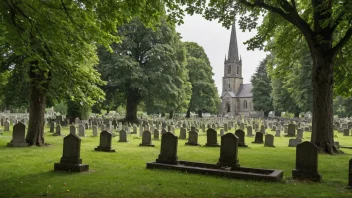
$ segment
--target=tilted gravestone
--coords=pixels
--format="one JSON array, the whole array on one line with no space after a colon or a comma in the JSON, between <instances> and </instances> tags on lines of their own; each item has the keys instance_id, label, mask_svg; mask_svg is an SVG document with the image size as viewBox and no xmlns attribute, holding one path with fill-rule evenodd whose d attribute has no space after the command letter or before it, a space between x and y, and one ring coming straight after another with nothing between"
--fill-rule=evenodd
<instances>
[{"instance_id":1,"label":"tilted gravestone","mask_svg":"<svg viewBox=\"0 0 352 198\"><path fill-rule=\"evenodd\" d=\"M60 124L56 124L58 125L54 128L56 129L54 134L53 135L57 136L61 136L61 125Z\"/></svg>"},{"instance_id":2,"label":"tilted gravestone","mask_svg":"<svg viewBox=\"0 0 352 198\"><path fill-rule=\"evenodd\" d=\"M89 169L89 165L83 164L82 163L82 159L80 158L80 154L81 140L79 137L73 134L70 134L64 138L63 149L63 155L61 158L60 163L55 163L54 166L54 170L56 171L60 170L61 171L78 172L82 172L90 170Z\"/></svg>"},{"instance_id":3,"label":"tilted gravestone","mask_svg":"<svg viewBox=\"0 0 352 198\"><path fill-rule=\"evenodd\" d=\"M92 130L93 136L96 137L98 132L98 127L95 125L93 125Z\"/></svg>"},{"instance_id":4,"label":"tilted gravestone","mask_svg":"<svg viewBox=\"0 0 352 198\"><path fill-rule=\"evenodd\" d=\"M251 143L262 144L263 142L263 135L265 135L261 132L256 132L255 137L255 141Z\"/></svg>"},{"instance_id":5,"label":"tilted gravestone","mask_svg":"<svg viewBox=\"0 0 352 198\"><path fill-rule=\"evenodd\" d=\"M142 143L138 145L141 146L154 147L154 145L152 143L152 136L150 131L144 131L142 137Z\"/></svg>"},{"instance_id":6,"label":"tilted gravestone","mask_svg":"<svg viewBox=\"0 0 352 198\"><path fill-rule=\"evenodd\" d=\"M110 132L106 131L102 131L100 134L100 142L98 147L93 150L97 151L110 152L116 152L114 151L116 150L111 148L112 140L112 134Z\"/></svg>"},{"instance_id":7,"label":"tilted gravestone","mask_svg":"<svg viewBox=\"0 0 352 198\"><path fill-rule=\"evenodd\" d=\"M205 146L210 147L219 147L219 145L217 141L217 133L215 129L209 128L206 133L207 137L207 144L206 142Z\"/></svg>"},{"instance_id":8,"label":"tilted gravestone","mask_svg":"<svg viewBox=\"0 0 352 198\"><path fill-rule=\"evenodd\" d=\"M295 137L296 136L295 131L295 125L294 124L290 124L288 125L287 136L291 137Z\"/></svg>"},{"instance_id":9,"label":"tilted gravestone","mask_svg":"<svg viewBox=\"0 0 352 198\"><path fill-rule=\"evenodd\" d=\"M176 136L170 132L166 132L168 133L163 134L161 140L160 154L156 160L157 163L172 164L178 164L177 149L178 144L178 140L177 136Z\"/></svg>"},{"instance_id":10,"label":"tilted gravestone","mask_svg":"<svg viewBox=\"0 0 352 198\"><path fill-rule=\"evenodd\" d=\"M243 130L239 129L235 131L235 135L238 137L238 146L241 147L247 147L249 146L245 144L245 134Z\"/></svg>"},{"instance_id":11,"label":"tilted gravestone","mask_svg":"<svg viewBox=\"0 0 352 198\"><path fill-rule=\"evenodd\" d=\"M186 128L181 127L180 130L180 134L179 139L186 139L187 138L186 135L187 131L186 133Z\"/></svg>"},{"instance_id":12,"label":"tilted gravestone","mask_svg":"<svg viewBox=\"0 0 352 198\"><path fill-rule=\"evenodd\" d=\"M265 139L264 146L267 147L275 147L274 144L274 136L270 134L266 134L268 135L265 135Z\"/></svg>"},{"instance_id":13,"label":"tilted gravestone","mask_svg":"<svg viewBox=\"0 0 352 198\"><path fill-rule=\"evenodd\" d=\"M297 145L296 152L296 167L292 172L292 178L295 179L309 180L319 182L321 181L321 176L318 172L318 147L313 144L307 141Z\"/></svg>"},{"instance_id":14,"label":"tilted gravestone","mask_svg":"<svg viewBox=\"0 0 352 198\"><path fill-rule=\"evenodd\" d=\"M120 130L119 133L119 141L117 142L128 142L127 137L127 132L124 130Z\"/></svg>"},{"instance_id":15,"label":"tilted gravestone","mask_svg":"<svg viewBox=\"0 0 352 198\"><path fill-rule=\"evenodd\" d=\"M231 133L228 133L220 137L222 138L221 139L220 156L220 157L217 164L220 167L230 167L233 169L239 168L240 166L238 158L238 139L235 135Z\"/></svg>"},{"instance_id":16,"label":"tilted gravestone","mask_svg":"<svg viewBox=\"0 0 352 198\"><path fill-rule=\"evenodd\" d=\"M73 125L71 125L70 128L70 134L76 135L76 127Z\"/></svg>"},{"instance_id":17,"label":"tilted gravestone","mask_svg":"<svg viewBox=\"0 0 352 198\"><path fill-rule=\"evenodd\" d=\"M301 139L290 139L289 141L289 145L287 146L291 147L295 147L299 144L303 142L302 141Z\"/></svg>"},{"instance_id":18,"label":"tilted gravestone","mask_svg":"<svg viewBox=\"0 0 352 198\"><path fill-rule=\"evenodd\" d=\"M85 126L82 124L80 124L79 127L79 136L81 137L85 137L86 136L85 131Z\"/></svg>"},{"instance_id":19,"label":"tilted gravestone","mask_svg":"<svg viewBox=\"0 0 352 198\"><path fill-rule=\"evenodd\" d=\"M200 144L198 144L198 133L195 131L190 131L189 134L188 138L188 142L185 143L185 145L196 146L200 146Z\"/></svg>"},{"instance_id":20,"label":"tilted gravestone","mask_svg":"<svg viewBox=\"0 0 352 198\"><path fill-rule=\"evenodd\" d=\"M154 138L155 140L159 140L159 130L158 129L154 129Z\"/></svg>"},{"instance_id":21,"label":"tilted gravestone","mask_svg":"<svg viewBox=\"0 0 352 198\"><path fill-rule=\"evenodd\" d=\"M6 145L9 147L27 147L28 145L25 140L25 125L23 123L19 122L13 126L13 131L12 138L11 142Z\"/></svg>"},{"instance_id":22,"label":"tilted gravestone","mask_svg":"<svg viewBox=\"0 0 352 198\"><path fill-rule=\"evenodd\" d=\"M252 131L252 126L247 126L247 137L252 137L253 136Z\"/></svg>"},{"instance_id":23,"label":"tilted gravestone","mask_svg":"<svg viewBox=\"0 0 352 198\"><path fill-rule=\"evenodd\" d=\"M4 122L4 132L6 132L10 131L10 121L8 121L7 118Z\"/></svg>"}]
</instances>

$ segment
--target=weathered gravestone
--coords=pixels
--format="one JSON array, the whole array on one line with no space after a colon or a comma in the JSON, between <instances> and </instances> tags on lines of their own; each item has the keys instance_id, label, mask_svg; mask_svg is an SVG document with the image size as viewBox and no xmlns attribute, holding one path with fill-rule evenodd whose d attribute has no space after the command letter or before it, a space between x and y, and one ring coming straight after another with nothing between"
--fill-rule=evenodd
<instances>
[{"instance_id":1,"label":"weathered gravestone","mask_svg":"<svg viewBox=\"0 0 352 198\"><path fill-rule=\"evenodd\" d=\"M55 123L52 121L50 121L49 126L50 124L50 128L49 132L52 132L53 134L55 127Z\"/></svg>"},{"instance_id":2,"label":"weathered gravestone","mask_svg":"<svg viewBox=\"0 0 352 198\"><path fill-rule=\"evenodd\" d=\"M235 135L231 133L228 133L220 137L222 138L221 139L220 156L220 157L217 164L220 167L231 167L232 169L236 169L240 167L239 161L237 157L238 157L238 139Z\"/></svg>"},{"instance_id":3,"label":"weathered gravestone","mask_svg":"<svg viewBox=\"0 0 352 198\"><path fill-rule=\"evenodd\" d=\"M142 137L142 143L138 145L140 146L153 147L155 146L152 144L152 136L150 131L144 131Z\"/></svg>"},{"instance_id":4,"label":"weathered gravestone","mask_svg":"<svg viewBox=\"0 0 352 198\"><path fill-rule=\"evenodd\" d=\"M276 137L280 137L281 130L280 132L280 130L276 130L275 138Z\"/></svg>"},{"instance_id":5,"label":"weathered gravestone","mask_svg":"<svg viewBox=\"0 0 352 198\"><path fill-rule=\"evenodd\" d=\"M116 150L111 148L112 140L112 134L110 132L106 131L102 131L100 134L100 142L98 147L93 150L97 151L110 152L116 152L114 151Z\"/></svg>"},{"instance_id":6,"label":"weathered gravestone","mask_svg":"<svg viewBox=\"0 0 352 198\"><path fill-rule=\"evenodd\" d=\"M318 172L318 147L313 144L307 141L297 145L296 152L296 167L292 172L292 178L295 179L309 180L319 182L321 181L321 176Z\"/></svg>"},{"instance_id":7,"label":"weathered gravestone","mask_svg":"<svg viewBox=\"0 0 352 198\"><path fill-rule=\"evenodd\" d=\"M56 124L58 125L54 128L56 129L54 134L52 135L57 136L61 136L61 125L60 124Z\"/></svg>"},{"instance_id":8,"label":"weathered gravestone","mask_svg":"<svg viewBox=\"0 0 352 198\"><path fill-rule=\"evenodd\" d=\"M185 145L196 146L200 146L200 144L198 144L198 133L195 131L190 131L189 134L188 138L188 142L185 143Z\"/></svg>"},{"instance_id":9,"label":"weathered gravestone","mask_svg":"<svg viewBox=\"0 0 352 198\"><path fill-rule=\"evenodd\" d=\"M8 121L7 118L4 122L4 132L6 132L10 131L10 121Z\"/></svg>"},{"instance_id":10,"label":"weathered gravestone","mask_svg":"<svg viewBox=\"0 0 352 198\"><path fill-rule=\"evenodd\" d=\"M133 125L133 130L132 134L137 134L137 126L135 125Z\"/></svg>"},{"instance_id":11,"label":"weathered gravestone","mask_svg":"<svg viewBox=\"0 0 352 198\"><path fill-rule=\"evenodd\" d=\"M79 127L79 136L81 137L85 137L86 136L85 131L85 126L82 124L80 124Z\"/></svg>"},{"instance_id":12,"label":"weathered gravestone","mask_svg":"<svg viewBox=\"0 0 352 198\"><path fill-rule=\"evenodd\" d=\"M186 128L181 127L180 130L180 134L179 139L186 139L187 138L186 135L187 131L186 133Z\"/></svg>"},{"instance_id":13,"label":"weathered gravestone","mask_svg":"<svg viewBox=\"0 0 352 198\"><path fill-rule=\"evenodd\" d=\"M76 135L76 127L73 125L71 125L70 128L70 134Z\"/></svg>"},{"instance_id":14,"label":"weathered gravestone","mask_svg":"<svg viewBox=\"0 0 352 198\"><path fill-rule=\"evenodd\" d=\"M220 133L219 136L225 135L224 134L224 129L220 129Z\"/></svg>"},{"instance_id":15,"label":"weathered gravestone","mask_svg":"<svg viewBox=\"0 0 352 198\"><path fill-rule=\"evenodd\" d=\"M205 146L210 147L219 147L219 145L217 141L217 133L215 129L209 128L206 133L207 137L207 144L206 142Z\"/></svg>"},{"instance_id":16,"label":"weathered gravestone","mask_svg":"<svg viewBox=\"0 0 352 198\"><path fill-rule=\"evenodd\" d=\"M253 136L252 131L252 126L247 126L247 137L252 137Z\"/></svg>"},{"instance_id":17,"label":"weathered gravestone","mask_svg":"<svg viewBox=\"0 0 352 198\"><path fill-rule=\"evenodd\" d=\"M265 139L264 146L267 147L275 147L274 144L274 136L270 134L266 134L268 135L265 135Z\"/></svg>"},{"instance_id":18,"label":"weathered gravestone","mask_svg":"<svg viewBox=\"0 0 352 198\"><path fill-rule=\"evenodd\" d=\"M287 146L291 147L295 147L299 144L303 142L302 141L301 139L290 139L289 141L289 145Z\"/></svg>"},{"instance_id":19,"label":"weathered gravestone","mask_svg":"<svg viewBox=\"0 0 352 198\"><path fill-rule=\"evenodd\" d=\"M303 130L302 129L298 129L297 132L296 139L303 139Z\"/></svg>"},{"instance_id":20,"label":"weathered gravestone","mask_svg":"<svg viewBox=\"0 0 352 198\"><path fill-rule=\"evenodd\" d=\"M13 126L13 131L12 138L11 142L6 145L9 147L24 147L28 146L28 143L26 143L25 138L25 125L23 123L19 122Z\"/></svg>"},{"instance_id":21,"label":"weathered gravestone","mask_svg":"<svg viewBox=\"0 0 352 198\"><path fill-rule=\"evenodd\" d=\"M261 125L260 130L261 133L265 134L265 126L263 125Z\"/></svg>"},{"instance_id":22,"label":"weathered gravestone","mask_svg":"<svg viewBox=\"0 0 352 198\"><path fill-rule=\"evenodd\" d=\"M345 128L344 130L343 128L343 136L349 136L349 132L350 134L349 129Z\"/></svg>"},{"instance_id":23,"label":"weathered gravestone","mask_svg":"<svg viewBox=\"0 0 352 198\"><path fill-rule=\"evenodd\" d=\"M256 132L255 137L255 141L251 143L262 144L263 142L263 135L265 135L261 132Z\"/></svg>"},{"instance_id":24,"label":"weathered gravestone","mask_svg":"<svg viewBox=\"0 0 352 198\"><path fill-rule=\"evenodd\" d=\"M60 161L60 163L55 163L54 166L54 170L56 171L60 170L60 171L81 172L88 171L89 169L89 165L83 164L82 165L82 160L80 157L80 153L81 139L77 136L73 134L70 134L64 138L63 149L63 155Z\"/></svg>"},{"instance_id":25,"label":"weathered gravestone","mask_svg":"<svg viewBox=\"0 0 352 198\"><path fill-rule=\"evenodd\" d=\"M235 135L238 137L238 146L241 147L247 147L249 146L245 144L245 134L243 130L239 129L235 131Z\"/></svg>"},{"instance_id":26,"label":"weathered gravestone","mask_svg":"<svg viewBox=\"0 0 352 198\"><path fill-rule=\"evenodd\" d=\"M172 164L178 164L177 149L178 144L178 140L177 136L176 136L170 132L166 132L168 133L163 134L161 140L160 154L156 160L157 163Z\"/></svg>"},{"instance_id":27,"label":"weathered gravestone","mask_svg":"<svg viewBox=\"0 0 352 198\"><path fill-rule=\"evenodd\" d=\"M295 125L293 124L289 124L288 126L287 135L285 136L292 137L296 136L295 131Z\"/></svg>"},{"instance_id":28,"label":"weathered gravestone","mask_svg":"<svg viewBox=\"0 0 352 198\"><path fill-rule=\"evenodd\" d=\"M227 132L228 130L228 124L226 123L224 123L224 131Z\"/></svg>"},{"instance_id":29,"label":"weathered gravestone","mask_svg":"<svg viewBox=\"0 0 352 198\"><path fill-rule=\"evenodd\" d=\"M159 130L158 129L154 129L154 138L155 140L159 140Z\"/></svg>"},{"instance_id":30,"label":"weathered gravestone","mask_svg":"<svg viewBox=\"0 0 352 198\"><path fill-rule=\"evenodd\" d=\"M98 127L95 125L93 125L92 130L93 136L96 137L98 132L96 131L98 131Z\"/></svg>"},{"instance_id":31,"label":"weathered gravestone","mask_svg":"<svg viewBox=\"0 0 352 198\"><path fill-rule=\"evenodd\" d=\"M119 133L119 141L117 142L128 142L127 137L127 132L124 130L120 130Z\"/></svg>"}]
</instances>

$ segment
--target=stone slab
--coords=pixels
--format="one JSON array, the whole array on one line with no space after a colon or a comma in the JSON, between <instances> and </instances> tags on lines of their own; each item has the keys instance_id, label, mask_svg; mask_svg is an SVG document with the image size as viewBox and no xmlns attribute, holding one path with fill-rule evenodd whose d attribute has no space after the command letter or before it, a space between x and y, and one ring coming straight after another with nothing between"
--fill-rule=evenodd
<instances>
[{"instance_id":1,"label":"stone slab","mask_svg":"<svg viewBox=\"0 0 352 198\"><path fill-rule=\"evenodd\" d=\"M61 163L54 163L54 170L57 171L61 171L78 172L85 172L89 171L89 165L83 164L77 164Z\"/></svg>"}]
</instances>

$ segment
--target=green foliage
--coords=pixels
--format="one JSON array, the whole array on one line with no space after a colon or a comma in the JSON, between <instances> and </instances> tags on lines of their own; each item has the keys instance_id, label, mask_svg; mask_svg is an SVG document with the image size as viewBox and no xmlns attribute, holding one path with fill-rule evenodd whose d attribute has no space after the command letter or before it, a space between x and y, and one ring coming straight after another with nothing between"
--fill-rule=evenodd
<instances>
[{"instance_id":1,"label":"green foliage","mask_svg":"<svg viewBox=\"0 0 352 198\"><path fill-rule=\"evenodd\" d=\"M54 111L57 112L58 112L62 115L66 115L67 113L67 104L63 102L61 102L56 104L52 107L54 107Z\"/></svg>"},{"instance_id":2,"label":"green foliage","mask_svg":"<svg viewBox=\"0 0 352 198\"><path fill-rule=\"evenodd\" d=\"M189 71L189 79L192 85L192 94L188 109L192 111L199 111L209 112L215 114L218 112L218 108L220 103L220 99L213 78L214 73L212 72L212 68L209 60L203 48L196 43L192 42L185 42L184 44L187 50L187 68Z\"/></svg>"},{"instance_id":3,"label":"green foliage","mask_svg":"<svg viewBox=\"0 0 352 198\"><path fill-rule=\"evenodd\" d=\"M75 121L73 120L78 117L79 118L82 120L87 120L89 117L90 112L90 108L86 106L83 105L83 103L79 103L75 101L67 101L67 112L66 116L70 119L71 122Z\"/></svg>"},{"instance_id":4,"label":"green foliage","mask_svg":"<svg viewBox=\"0 0 352 198\"><path fill-rule=\"evenodd\" d=\"M336 115L341 118L350 117L352 116L352 98L344 98L340 96L337 96L333 101L333 105L334 115Z\"/></svg>"},{"instance_id":5,"label":"green foliage","mask_svg":"<svg viewBox=\"0 0 352 198\"><path fill-rule=\"evenodd\" d=\"M251 81L252 85L253 101L253 106L256 111L262 111L266 112L266 115L271 111L274 109L273 106L273 100L271 95L272 89L271 85L271 81L269 77L266 69L268 60L267 56L264 60L262 60L256 70L255 74L252 76Z\"/></svg>"}]
</instances>

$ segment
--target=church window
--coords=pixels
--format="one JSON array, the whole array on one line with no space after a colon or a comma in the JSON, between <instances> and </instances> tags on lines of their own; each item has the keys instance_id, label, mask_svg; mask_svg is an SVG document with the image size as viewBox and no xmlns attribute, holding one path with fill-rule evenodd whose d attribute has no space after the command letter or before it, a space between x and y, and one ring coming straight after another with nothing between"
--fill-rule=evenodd
<instances>
[{"instance_id":1,"label":"church window","mask_svg":"<svg viewBox=\"0 0 352 198\"><path fill-rule=\"evenodd\" d=\"M231 74L231 66L229 65L227 69L228 69L228 74Z\"/></svg>"},{"instance_id":2,"label":"church window","mask_svg":"<svg viewBox=\"0 0 352 198\"><path fill-rule=\"evenodd\" d=\"M248 101L244 100L244 109L247 109L247 102Z\"/></svg>"}]
</instances>

